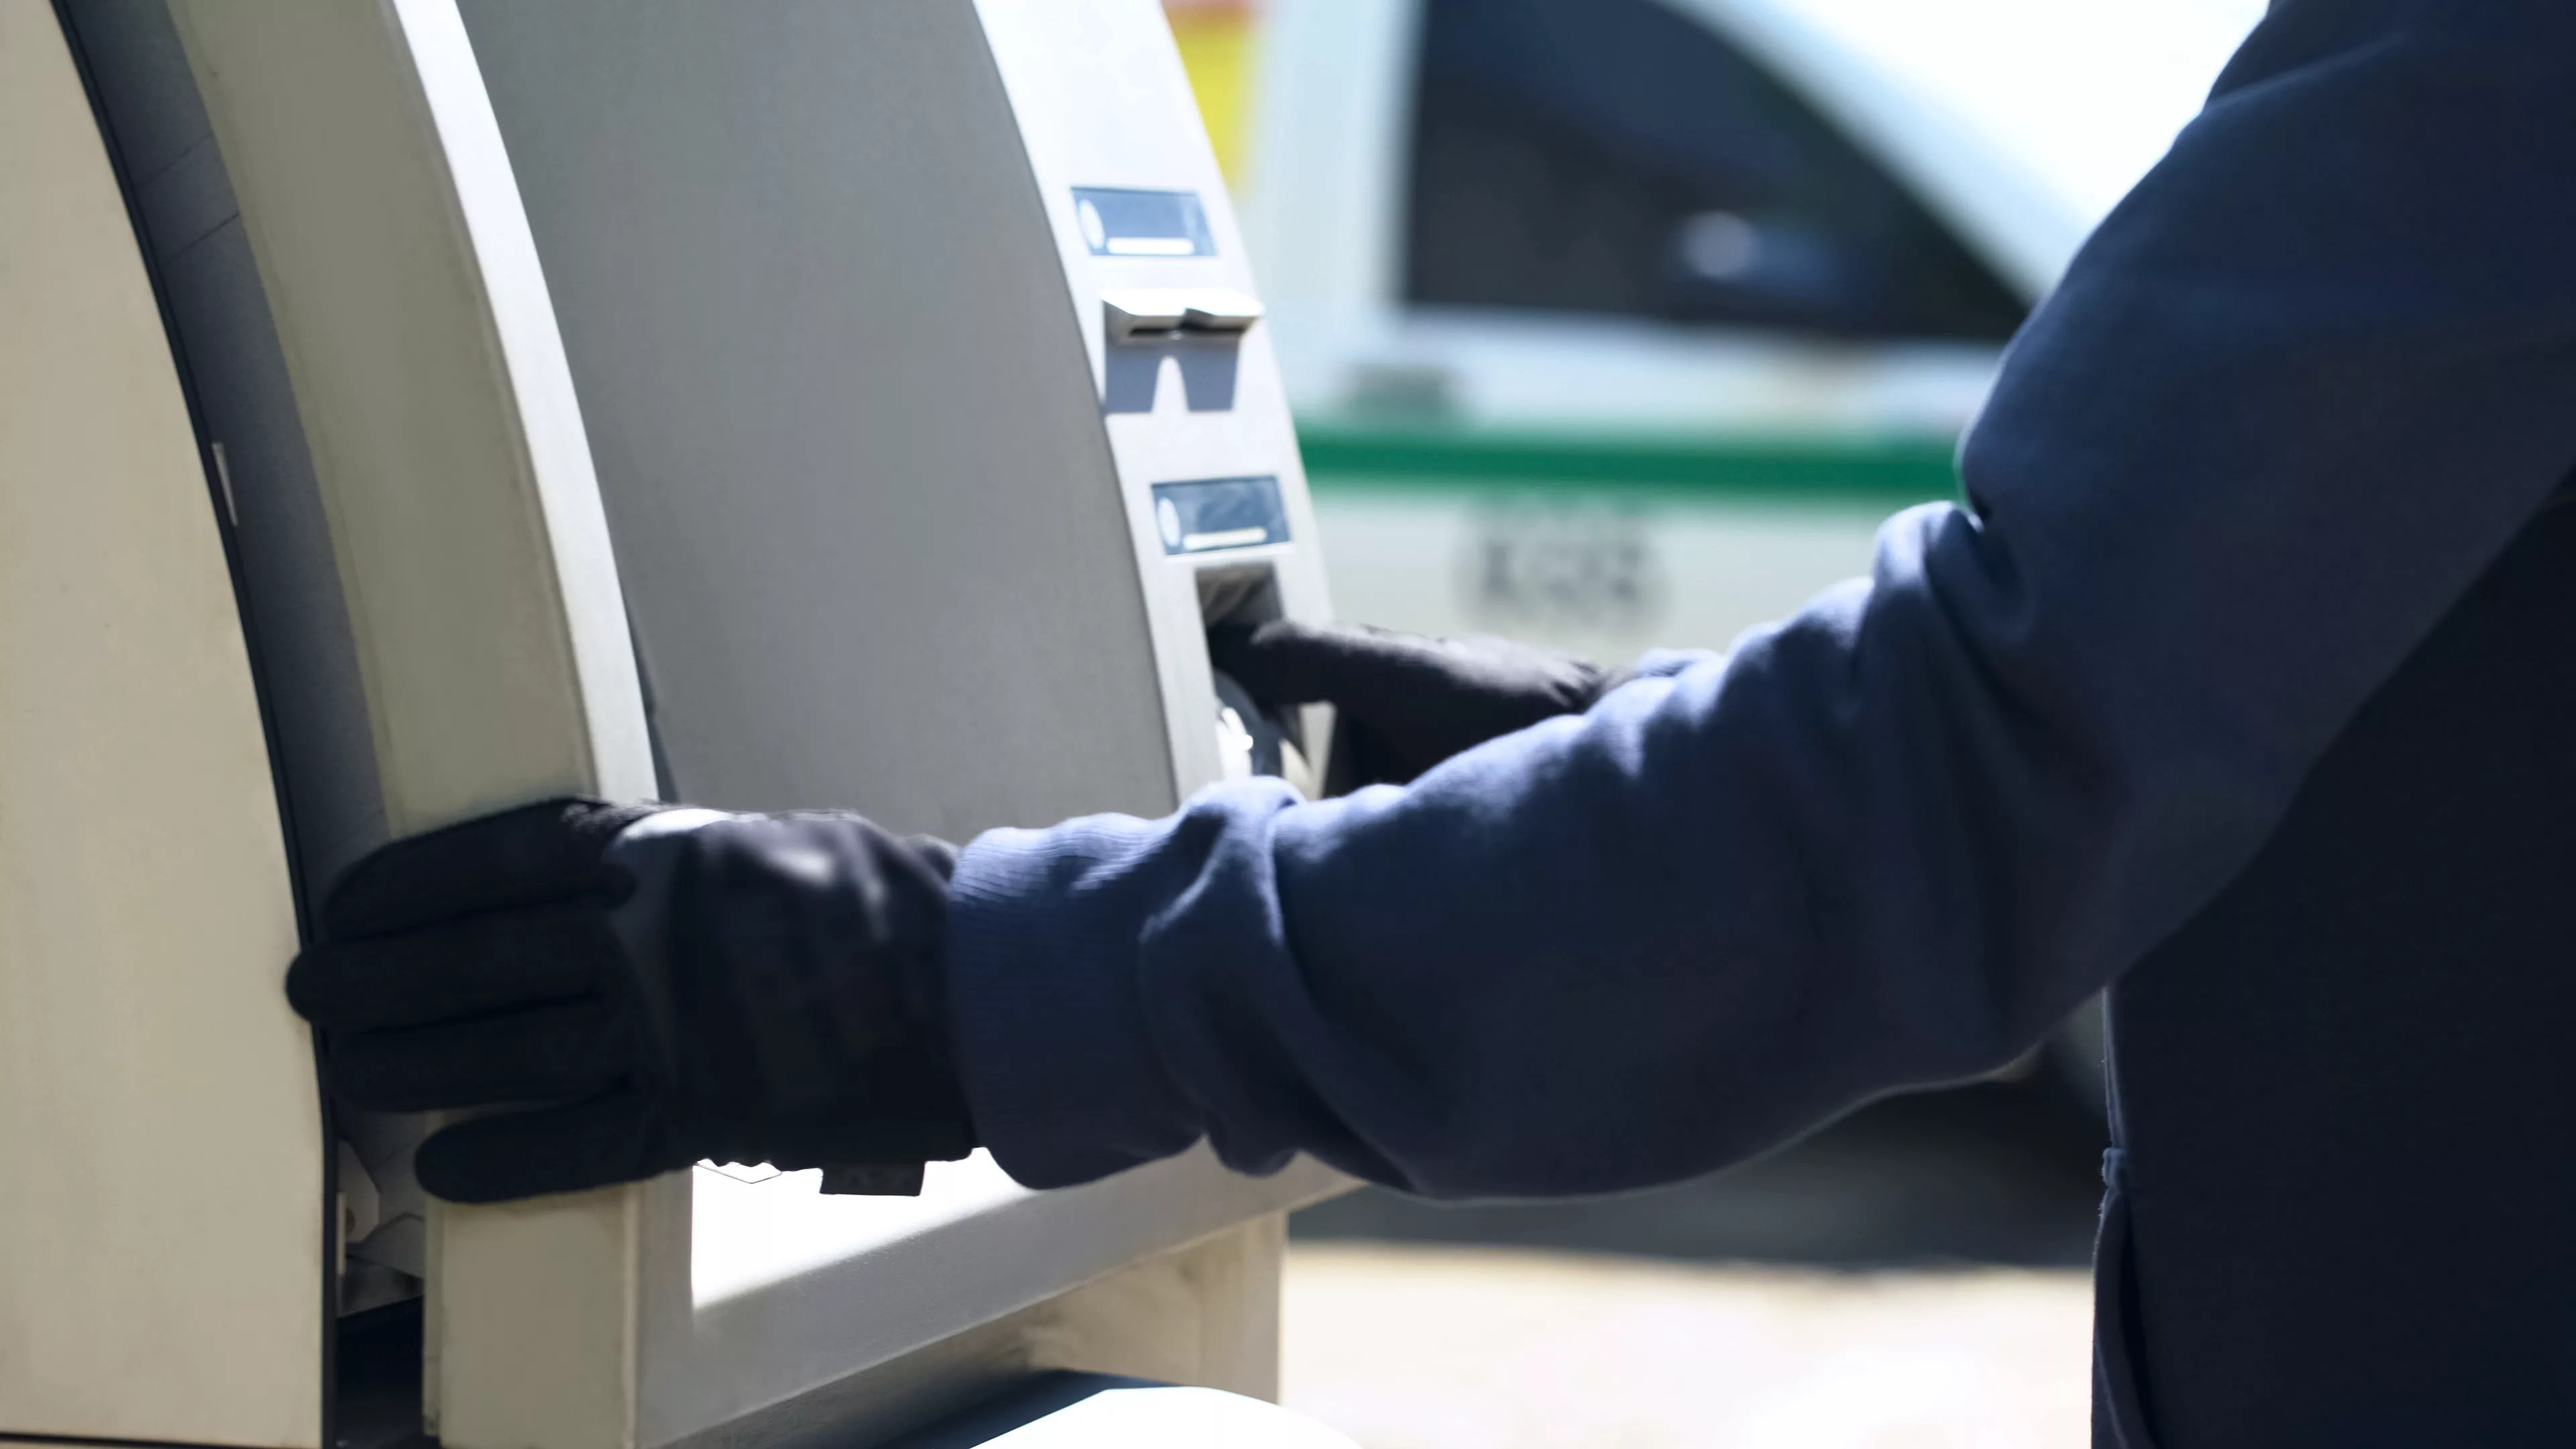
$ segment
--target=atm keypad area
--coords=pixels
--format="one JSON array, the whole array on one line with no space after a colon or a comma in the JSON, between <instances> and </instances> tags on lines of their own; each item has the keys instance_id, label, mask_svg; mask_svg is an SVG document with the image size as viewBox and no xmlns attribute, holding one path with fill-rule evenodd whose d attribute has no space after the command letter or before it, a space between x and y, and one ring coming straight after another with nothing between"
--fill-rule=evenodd
<instances>
[{"instance_id":1,"label":"atm keypad area","mask_svg":"<svg viewBox=\"0 0 2576 1449\"><path fill-rule=\"evenodd\" d=\"M1266 313L1258 298L1229 284L1203 200L1190 191L1076 185L1072 190L1075 219L1099 283L1104 409L1110 414L1154 412L1167 377L1176 373L1184 406L1189 414L1232 412L1238 404L1243 344ZM1202 625L1208 630L1257 625L1287 616L1278 570L1297 543L1277 471L1153 481L1149 486L1154 541L1166 565L1192 569ZM1262 701L1221 670L1210 668L1221 779L1266 775L1285 779L1309 799L1325 794L1323 728L1310 738L1308 716L1326 712Z\"/></svg>"}]
</instances>

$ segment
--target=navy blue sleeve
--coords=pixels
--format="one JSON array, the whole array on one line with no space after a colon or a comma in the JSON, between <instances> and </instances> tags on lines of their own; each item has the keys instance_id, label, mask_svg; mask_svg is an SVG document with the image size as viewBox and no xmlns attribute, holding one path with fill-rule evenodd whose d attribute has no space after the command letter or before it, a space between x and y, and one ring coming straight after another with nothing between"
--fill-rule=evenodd
<instances>
[{"instance_id":1,"label":"navy blue sleeve","mask_svg":"<svg viewBox=\"0 0 2576 1449\"><path fill-rule=\"evenodd\" d=\"M1873 570L1735 649L1620 688L1591 711L1479 747L1405 787L1307 805L1262 782L1208 791L1162 822L1108 816L975 840L955 881L952 974L959 1051L978 1124L1007 1171L1034 1186L1077 1182L1210 1139L1229 1163L1257 1172L1303 1150L1360 1175L1431 1195L1530 1195L1615 1189L1681 1178L1756 1152L1871 1094L2000 1065L2212 897L2258 848L2331 738L2576 465L2576 8L2561 0L2285 0L2247 43L2202 115L2100 231L2018 340L1960 459L1968 506L1913 509L1883 529Z\"/></svg>"}]
</instances>

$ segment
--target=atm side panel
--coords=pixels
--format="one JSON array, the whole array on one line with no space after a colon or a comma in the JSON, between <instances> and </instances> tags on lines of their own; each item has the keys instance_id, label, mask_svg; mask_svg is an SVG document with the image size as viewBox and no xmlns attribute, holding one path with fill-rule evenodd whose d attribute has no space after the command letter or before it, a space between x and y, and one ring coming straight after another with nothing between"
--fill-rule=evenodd
<instances>
[{"instance_id":1,"label":"atm side panel","mask_svg":"<svg viewBox=\"0 0 2576 1449\"><path fill-rule=\"evenodd\" d=\"M0 395L0 1148L0 1434L312 1447L322 1442L326 1264L323 1127L307 1037L278 988L297 936L278 802L216 508L137 238L70 51L49 5L0 5Z\"/></svg>"},{"instance_id":2,"label":"atm side panel","mask_svg":"<svg viewBox=\"0 0 2576 1449\"><path fill-rule=\"evenodd\" d=\"M1293 448L1263 341L1232 340L1241 412L1154 411L1154 432L1185 435L1170 458L1131 458L1098 361L1098 288L1067 274L1065 169L1040 160L1054 118L1025 108L989 14L962 0L763 0L717 7L653 0L464 1L463 11L557 302L633 620L670 795L736 810L836 805L951 837L1108 808L1152 815L1221 773L1197 582L1205 564L1268 577L1270 606L1313 615L1323 607ZM1266 1214L1318 1190L1311 1173L1252 1183L1193 1156L1065 1194L964 1193L990 1166L933 1170L916 1235L871 1239L872 1206L699 1174L691 1206L657 1205L643 1240L638 1442L747 1443L823 1427L839 1390L906 1355L1061 1294L1103 1271L1249 1221L1244 1291L1200 1294L1211 1340L1269 1345L1277 1252ZM1111 124L1182 128L1185 139L1082 177L1206 190L1226 261L1179 273L1205 289L1250 289L1163 20L1150 3L1114 7L1112 56L1141 46L1152 101ZM1159 543L1154 484L1230 471L1267 476L1281 528L1260 547L1181 558ZM794 1263L740 1286L707 1272L708 1235L799 1246ZM1136 1353L1154 1325L1142 1306L1083 1321L1082 1344ZM1118 82L1084 55L1039 56L1094 84ZM1262 1387L1267 1368L1223 1365L1230 1381Z\"/></svg>"},{"instance_id":3,"label":"atm side panel","mask_svg":"<svg viewBox=\"0 0 2576 1449\"><path fill-rule=\"evenodd\" d=\"M314 6L302 0L169 0L207 135L175 150L211 147L237 216L215 214L203 240L171 240L180 325L240 339L257 330L222 309L263 310L293 401L295 439L266 416L262 468L241 480L260 543L244 552L255 622L282 716L325 705L327 749L279 730L291 796L333 807L297 813L309 877L380 839L555 793L649 796L652 770L628 629L552 308L462 24L449 0ZM429 1207L427 1407L465 1411L429 1429L473 1443L479 1416L516 1412L543 1430L522 1443L615 1445L631 1437L635 1259L652 1183L491 1210ZM505 1356L518 1397L456 1403L438 1391L445 1379L489 1373L489 1356ZM219 245L254 262L257 286L195 278L197 259ZM207 389L215 426L279 412L274 399L235 410ZM380 1384L372 1397L399 1418L406 1381Z\"/></svg>"}]
</instances>

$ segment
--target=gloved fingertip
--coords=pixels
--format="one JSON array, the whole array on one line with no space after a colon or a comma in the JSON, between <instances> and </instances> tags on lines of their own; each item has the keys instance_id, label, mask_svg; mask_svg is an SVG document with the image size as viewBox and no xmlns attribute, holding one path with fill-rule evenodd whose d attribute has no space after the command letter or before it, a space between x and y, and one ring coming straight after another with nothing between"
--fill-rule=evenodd
<instances>
[{"instance_id":1,"label":"gloved fingertip","mask_svg":"<svg viewBox=\"0 0 2576 1449\"><path fill-rule=\"evenodd\" d=\"M372 1020L384 991L365 967L365 954L330 941L306 947L290 962L283 985L289 1005L299 1016L321 1030Z\"/></svg>"},{"instance_id":2,"label":"gloved fingertip","mask_svg":"<svg viewBox=\"0 0 2576 1449\"><path fill-rule=\"evenodd\" d=\"M1639 669L1632 665L1613 669L1598 669L1598 676L1588 685L1588 694L1577 712L1587 711L1615 690L1641 677Z\"/></svg>"},{"instance_id":3,"label":"gloved fingertip","mask_svg":"<svg viewBox=\"0 0 2576 1449\"><path fill-rule=\"evenodd\" d=\"M463 1205L487 1205L555 1192L574 1191L602 1183L571 1183L522 1189L519 1183L508 1175L496 1176L485 1172L469 1160L459 1161L455 1152L432 1153L437 1137L421 1146L415 1161L415 1175L424 1192L444 1202Z\"/></svg>"},{"instance_id":4,"label":"gloved fingertip","mask_svg":"<svg viewBox=\"0 0 2576 1449\"><path fill-rule=\"evenodd\" d=\"M1234 673L1239 664L1257 652L1254 626L1238 623L1212 625L1207 632L1208 646L1212 664L1219 670Z\"/></svg>"},{"instance_id":5,"label":"gloved fingertip","mask_svg":"<svg viewBox=\"0 0 2576 1449\"><path fill-rule=\"evenodd\" d=\"M312 953L308 950L297 955L287 968L283 983L284 993L291 1008L308 1023L320 1024L318 1014L326 1003L315 983L316 972L321 969L313 962Z\"/></svg>"},{"instance_id":6,"label":"gloved fingertip","mask_svg":"<svg viewBox=\"0 0 2576 1449\"><path fill-rule=\"evenodd\" d=\"M413 1167L423 1189L447 1202L484 1204L586 1190L644 1179L688 1164L663 1160L655 1152L651 1116L641 1097L623 1093L562 1106L505 1112L446 1126L420 1146Z\"/></svg>"},{"instance_id":7,"label":"gloved fingertip","mask_svg":"<svg viewBox=\"0 0 2576 1449\"><path fill-rule=\"evenodd\" d=\"M470 819L387 843L345 870L327 892L322 912L325 933L336 938L384 934L466 914L537 904L580 892L593 885L601 852L625 826L667 807L641 804L615 805L583 797L559 797Z\"/></svg>"},{"instance_id":8,"label":"gloved fingertip","mask_svg":"<svg viewBox=\"0 0 2576 1449\"><path fill-rule=\"evenodd\" d=\"M955 874L962 852L960 847L940 837L924 834L903 837L902 843L943 882L953 882Z\"/></svg>"}]
</instances>

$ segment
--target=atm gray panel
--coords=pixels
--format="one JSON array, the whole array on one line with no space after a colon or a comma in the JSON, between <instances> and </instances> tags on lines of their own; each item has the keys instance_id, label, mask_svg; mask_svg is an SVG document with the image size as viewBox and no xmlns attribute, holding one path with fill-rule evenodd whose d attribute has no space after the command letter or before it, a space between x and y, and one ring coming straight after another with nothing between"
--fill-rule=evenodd
<instances>
[{"instance_id":1,"label":"atm gray panel","mask_svg":"<svg viewBox=\"0 0 2576 1449\"><path fill-rule=\"evenodd\" d=\"M1134 553L1077 319L1008 103L969 5L955 0L760 0L711 7L681 0L553 0L544 6L472 0L462 5L560 316L675 793L725 808L855 807L898 827L954 835L1109 808L1156 814L1174 804L1173 776Z\"/></svg>"}]
</instances>

